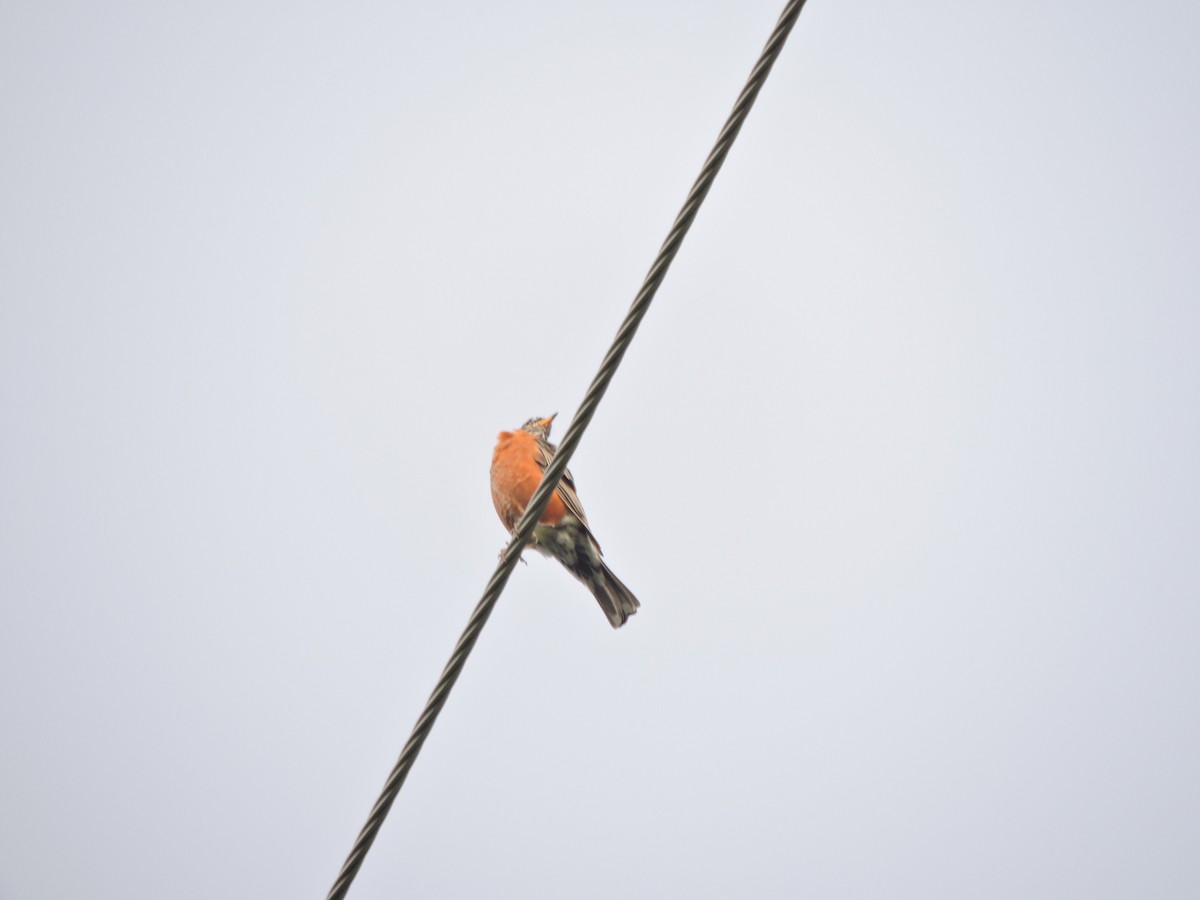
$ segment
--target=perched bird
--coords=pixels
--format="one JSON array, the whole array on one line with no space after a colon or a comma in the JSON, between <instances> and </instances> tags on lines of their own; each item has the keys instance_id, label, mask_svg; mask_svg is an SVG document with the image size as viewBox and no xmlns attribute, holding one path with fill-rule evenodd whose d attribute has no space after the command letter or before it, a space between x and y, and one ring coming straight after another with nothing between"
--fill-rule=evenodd
<instances>
[{"instance_id":1,"label":"perched bird","mask_svg":"<svg viewBox=\"0 0 1200 900\"><path fill-rule=\"evenodd\" d=\"M531 543L538 551L557 560L592 592L614 628L619 628L640 606L639 601L603 562L601 550L591 531L577 494L571 473L566 470L534 530ZM491 491L497 513L510 534L514 531L557 448L547 441L555 415L530 419L517 432L500 432L491 463Z\"/></svg>"}]
</instances>

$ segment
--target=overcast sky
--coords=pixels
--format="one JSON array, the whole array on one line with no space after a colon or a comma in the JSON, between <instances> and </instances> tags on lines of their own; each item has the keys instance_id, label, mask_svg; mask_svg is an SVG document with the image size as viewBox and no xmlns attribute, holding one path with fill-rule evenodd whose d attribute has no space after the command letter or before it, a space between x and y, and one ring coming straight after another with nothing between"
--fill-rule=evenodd
<instances>
[{"instance_id":1,"label":"overcast sky","mask_svg":"<svg viewBox=\"0 0 1200 900\"><path fill-rule=\"evenodd\" d=\"M350 898L1196 898L1200 893L1200 17L1195 3L810 2L571 465L606 559L644 605L617 633L582 586L536 553L514 576L350 893ZM488 494L488 469L496 432L557 410L561 437L783 4L770 2L165 3L8 0L0 15L0 899L324 897L507 541Z\"/></svg>"}]
</instances>

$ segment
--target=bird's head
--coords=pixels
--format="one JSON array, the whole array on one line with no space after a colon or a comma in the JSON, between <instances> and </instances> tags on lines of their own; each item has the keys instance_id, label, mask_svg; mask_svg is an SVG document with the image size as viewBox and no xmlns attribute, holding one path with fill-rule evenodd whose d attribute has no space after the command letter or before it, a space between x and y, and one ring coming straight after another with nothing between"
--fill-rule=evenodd
<instances>
[{"instance_id":1,"label":"bird's head","mask_svg":"<svg viewBox=\"0 0 1200 900\"><path fill-rule=\"evenodd\" d=\"M552 424L557 414L556 412L548 417L542 418L531 418L522 426L522 430L530 433L542 440L548 440Z\"/></svg>"}]
</instances>

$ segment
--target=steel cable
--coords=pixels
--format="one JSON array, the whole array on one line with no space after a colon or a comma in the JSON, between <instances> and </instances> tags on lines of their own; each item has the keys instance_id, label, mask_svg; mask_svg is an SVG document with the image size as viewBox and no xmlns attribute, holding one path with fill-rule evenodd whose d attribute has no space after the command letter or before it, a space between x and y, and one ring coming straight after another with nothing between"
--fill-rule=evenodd
<instances>
[{"instance_id":1,"label":"steel cable","mask_svg":"<svg viewBox=\"0 0 1200 900\"><path fill-rule=\"evenodd\" d=\"M346 894L442 708L550 498L592 418L646 312L776 60L806 0L789 0L734 106L686 200L617 333L612 344L515 531L453 651L444 670L367 819L326 900L341 900Z\"/></svg>"}]
</instances>

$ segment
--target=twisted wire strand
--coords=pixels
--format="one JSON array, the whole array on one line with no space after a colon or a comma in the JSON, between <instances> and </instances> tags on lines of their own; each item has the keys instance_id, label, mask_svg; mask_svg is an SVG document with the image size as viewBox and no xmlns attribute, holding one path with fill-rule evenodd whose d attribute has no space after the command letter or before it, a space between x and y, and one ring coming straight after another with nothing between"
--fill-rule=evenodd
<instances>
[{"instance_id":1,"label":"twisted wire strand","mask_svg":"<svg viewBox=\"0 0 1200 900\"><path fill-rule=\"evenodd\" d=\"M425 741L430 732L519 559L613 377L693 221L795 23L806 0L789 0L719 135L716 142L615 337L612 344L515 531L453 651L450 658L385 785L326 899L333 900L344 898Z\"/></svg>"}]
</instances>

